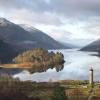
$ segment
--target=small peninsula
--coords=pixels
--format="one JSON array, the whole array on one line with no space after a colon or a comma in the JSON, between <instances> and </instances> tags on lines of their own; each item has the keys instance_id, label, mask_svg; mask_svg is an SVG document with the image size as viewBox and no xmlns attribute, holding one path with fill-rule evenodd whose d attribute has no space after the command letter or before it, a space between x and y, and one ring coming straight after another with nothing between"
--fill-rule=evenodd
<instances>
[{"instance_id":1,"label":"small peninsula","mask_svg":"<svg viewBox=\"0 0 100 100\"><path fill-rule=\"evenodd\" d=\"M30 69L28 70L32 73L37 72L41 72L45 71L50 68L52 68L50 69L56 68L56 71L59 71L63 69L63 65L65 61L64 60L64 55L60 52L58 52L54 53L53 51L49 52L50 51L40 48L36 48L34 49L33 49L26 51L21 54L20 54L16 57L13 59L11 64L1 64L0 66L3 66L3 68L17 68Z\"/></svg>"}]
</instances>

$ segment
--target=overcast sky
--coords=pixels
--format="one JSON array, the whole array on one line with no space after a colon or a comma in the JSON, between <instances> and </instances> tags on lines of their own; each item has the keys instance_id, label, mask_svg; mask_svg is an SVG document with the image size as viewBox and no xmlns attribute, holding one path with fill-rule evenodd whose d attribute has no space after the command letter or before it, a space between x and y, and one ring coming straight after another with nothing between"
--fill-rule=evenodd
<instances>
[{"instance_id":1,"label":"overcast sky","mask_svg":"<svg viewBox=\"0 0 100 100\"><path fill-rule=\"evenodd\" d=\"M26 24L31 25L39 29L58 40L65 42L69 40L84 39L92 40L100 38L100 0L0 0L0 16L6 18L11 21L20 24Z\"/></svg>"}]
</instances>

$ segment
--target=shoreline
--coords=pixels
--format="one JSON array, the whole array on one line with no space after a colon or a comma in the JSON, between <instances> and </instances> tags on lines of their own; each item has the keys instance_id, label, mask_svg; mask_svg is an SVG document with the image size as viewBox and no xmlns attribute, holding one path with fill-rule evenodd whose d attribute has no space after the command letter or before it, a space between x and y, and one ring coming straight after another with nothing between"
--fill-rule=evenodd
<instances>
[{"instance_id":1,"label":"shoreline","mask_svg":"<svg viewBox=\"0 0 100 100\"><path fill-rule=\"evenodd\" d=\"M24 63L20 64L0 64L0 68L20 68L23 69L21 68L25 69L33 68L30 66L34 65L31 63Z\"/></svg>"}]
</instances>

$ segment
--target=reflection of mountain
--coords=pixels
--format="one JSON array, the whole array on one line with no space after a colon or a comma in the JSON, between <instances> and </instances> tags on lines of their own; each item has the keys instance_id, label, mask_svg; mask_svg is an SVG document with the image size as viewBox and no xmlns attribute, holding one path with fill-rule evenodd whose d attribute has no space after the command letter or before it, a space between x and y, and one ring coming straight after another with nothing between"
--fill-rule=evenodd
<instances>
[{"instance_id":1,"label":"reflection of mountain","mask_svg":"<svg viewBox=\"0 0 100 100\"><path fill-rule=\"evenodd\" d=\"M88 45L82 48L81 50L86 51L100 51L100 39L96 40L98 41L95 41Z\"/></svg>"},{"instance_id":2,"label":"reflection of mountain","mask_svg":"<svg viewBox=\"0 0 100 100\"><path fill-rule=\"evenodd\" d=\"M0 70L0 74L5 74L14 75L22 72L23 70L24 69L12 68L1 68Z\"/></svg>"}]
</instances>

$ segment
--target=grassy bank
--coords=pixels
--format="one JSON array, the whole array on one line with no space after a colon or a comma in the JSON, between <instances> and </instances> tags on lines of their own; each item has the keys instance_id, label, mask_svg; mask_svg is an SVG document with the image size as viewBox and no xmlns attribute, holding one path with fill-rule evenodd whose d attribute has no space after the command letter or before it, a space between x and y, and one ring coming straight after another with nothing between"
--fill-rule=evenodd
<instances>
[{"instance_id":1,"label":"grassy bank","mask_svg":"<svg viewBox=\"0 0 100 100\"><path fill-rule=\"evenodd\" d=\"M84 87L84 85L82 82L80 85L76 82L78 81L73 81L76 83L72 84L69 84L70 79L69 81L65 80L66 82L66 84L62 82L39 82L23 81L25 82L18 80L20 79L13 79L11 76L7 75L0 75L0 100L88 100L89 94L90 96L90 91L91 89L87 87ZM92 96L93 96L93 100L100 100L100 91L99 87L97 88L96 86L96 88ZM89 86L87 85L89 84L85 85L85 86ZM67 83L68 81L68 85ZM72 80L71 81L72 83Z\"/></svg>"}]
</instances>

